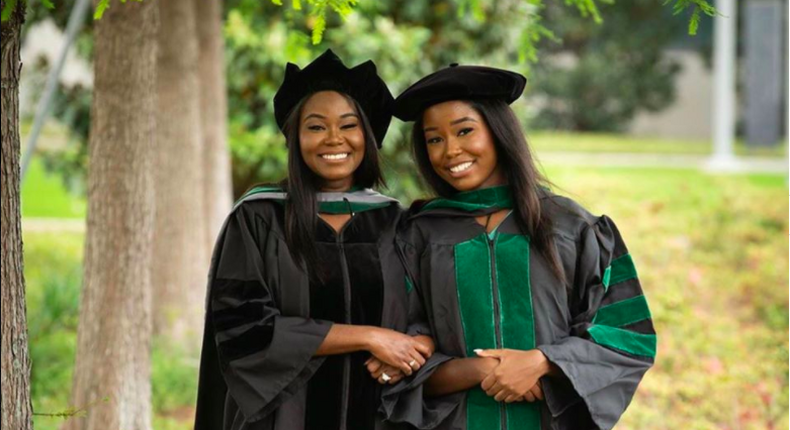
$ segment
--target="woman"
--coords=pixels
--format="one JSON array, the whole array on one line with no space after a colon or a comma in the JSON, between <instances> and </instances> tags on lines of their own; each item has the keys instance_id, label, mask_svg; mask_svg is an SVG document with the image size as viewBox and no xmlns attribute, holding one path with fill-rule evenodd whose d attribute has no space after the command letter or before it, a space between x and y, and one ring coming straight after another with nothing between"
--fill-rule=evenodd
<instances>
[{"instance_id":1,"label":"woman","mask_svg":"<svg viewBox=\"0 0 790 430\"><path fill-rule=\"evenodd\" d=\"M607 216L595 217L569 199L551 193L535 165L518 122L509 105L522 94L527 79L518 74L493 68L454 65L419 80L395 100L395 116L413 122L413 151L422 175L439 198L414 204L398 235L398 245L418 300L410 300L410 333L433 336L437 351L418 373L385 391L382 409L392 422L407 422L421 429L611 429L630 402L640 380L655 359L656 339L650 315L631 258L614 224Z\"/></svg>"},{"instance_id":2,"label":"woman","mask_svg":"<svg viewBox=\"0 0 790 430\"><path fill-rule=\"evenodd\" d=\"M275 116L289 147L289 177L278 187L257 187L245 194L233 209L218 240L209 277L206 324L202 355L196 429L257 430L367 430L383 426L377 414L380 385L367 374L364 364L372 357L407 375L418 369L433 352L431 338L405 336L407 305L403 271L394 246L394 230L401 213L397 201L369 189L383 183L378 162L378 149L391 119L392 97L370 60L350 70L329 50L302 70L289 62L284 80L274 99Z\"/></svg>"}]
</instances>

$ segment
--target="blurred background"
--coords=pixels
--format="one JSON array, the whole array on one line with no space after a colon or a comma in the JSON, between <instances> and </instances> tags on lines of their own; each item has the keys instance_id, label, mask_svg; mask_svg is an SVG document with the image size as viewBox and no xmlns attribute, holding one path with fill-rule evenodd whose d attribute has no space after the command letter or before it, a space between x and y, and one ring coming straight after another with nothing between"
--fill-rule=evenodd
<instances>
[{"instance_id":1,"label":"blurred background","mask_svg":"<svg viewBox=\"0 0 790 430\"><path fill-rule=\"evenodd\" d=\"M330 47L350 66L372 59L395 95L422 76L452 63L487 65L519 71L529 77L525 95L513 105L546 174L559 192L576 199L594 213L610 215L619 225L637 265L659 334L658 364L647 375L618 429L775 429L788 427L788 178L787 174L788 6L784 0L742 0L731 10L714 19L703 14L689 36L690 12L677 14L662 0L622 0L598 6L602 22L563 1L547 0L537 16L531 1L360 1L343 19L331 12L325 19L269 0L231 0L223 2L220 42L226 83L227 111L220 133L227 137L216 158L230 154L226 197L218 198L217 210L227 214L230 202L255 183L277 181L285 175L287 152L273 116L272 100L288 61L303 66ZM34 412L38 414L56 413L83 405L71 405L86 231L88 151L94 71L94 22L89 12L74 21L74 42L63 57L72 5L64 2L51 11L31 0L25 24L20 95L23 164L22 219ZM196 334L171 331L182 319L199 334L201 322L166 310L155 310L151 376L154 429L191 429L194 410L200 342ZM408 151L409 125L394 119L382 151L388 188L382 191L407 203L426 195ZM37 429L58 429L63 419L39 414L34 418ZM196 281L187 286L192 303L202 306L206 285ZM315 29L325 28L319 44L312 44ZM160 139L154 151L165 153L168 140ZM205 253L200 276L203 280L209 263ZM52 92L48 94L47 76L53 76Z\"/></svg>"}]
</instances>

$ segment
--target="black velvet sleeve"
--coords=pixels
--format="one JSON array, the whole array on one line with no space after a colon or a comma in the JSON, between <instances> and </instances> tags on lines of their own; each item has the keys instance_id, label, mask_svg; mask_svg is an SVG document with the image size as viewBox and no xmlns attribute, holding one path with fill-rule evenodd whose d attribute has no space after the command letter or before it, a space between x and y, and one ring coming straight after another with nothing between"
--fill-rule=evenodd
<instances>
[{"instance_id":1,"label":"black velvet sleeve","mask_svg":"<svg viewBox=\"0 0 790 430\"><path fill-rule=\"evenodd\" d=\"M207 309L214 333L220 368L229 392L249 422L263 418L288 398L302 388L322 363L323 357L313 357L331 327L331 323L298 316L283 315L277 305L273 288L264 281L267 269L261 252L272 252L264 249L269 228L262 218L246 204L241 204L230 216L220 237L212 261Z\"/></svg>"}]
</instances>

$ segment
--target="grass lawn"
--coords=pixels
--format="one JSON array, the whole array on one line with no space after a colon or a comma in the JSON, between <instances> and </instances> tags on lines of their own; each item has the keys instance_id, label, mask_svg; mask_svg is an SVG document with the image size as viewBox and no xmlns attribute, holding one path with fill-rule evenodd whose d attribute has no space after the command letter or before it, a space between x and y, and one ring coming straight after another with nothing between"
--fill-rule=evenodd
<instances>
[{"instance_id":1,"label":"grass lawn","mask_svg":"<svg viewBox=\"0 0 790 430\"><path fill-rule=\"evenodd\" d=\"M21 201L22 216L34 218L63 218L78 219L86 217L87 205L84 197L73 195L67 191L60 177L46 171L40 159L33 156L22 188Z\"/></svg>"},{"instance_id":2,"label":"grass lawn","mask_svg":"<svg viewBox=\"0 0 790 430\"><path fill-rule=\"evenodd\" d=\"M653 314L659 338L657 365L648 374L617 428L639 430L680 429L772 429L788 427L788 192L786 175L710 175L690 170L565 168L550 165L546 172L565 194L579 201L595 214L607 214L617 223L635 260ZM28 289L28 317L31 329L34 407L39 412L66 410L73 360L83 234L25 233L25 267ZM157 430L191 429L196 357L155 345L153 386ZM60 420L36 416L36 429L55 430Z\"/></svg>"}]
</instances>

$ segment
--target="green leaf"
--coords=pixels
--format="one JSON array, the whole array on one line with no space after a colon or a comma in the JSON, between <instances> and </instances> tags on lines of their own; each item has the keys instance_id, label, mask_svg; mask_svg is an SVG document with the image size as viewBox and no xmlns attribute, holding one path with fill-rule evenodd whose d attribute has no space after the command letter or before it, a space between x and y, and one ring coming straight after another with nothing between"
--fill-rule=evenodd
<instances>
[{"instance_id":1,"label":"green leaf","mask_svg":"<svg viewBox=\"0 0 790 430\"><path fill-rule=\"evenodd\" d=\"M271 0L273 4L277 5L278 6L282 6L283 4L282 5L282 0Z\"/></svg>"},{"instance_id":2,"label":"green leaf","mask_svg":"<svg viewBox=\"0 0 790 430\"><path fill-rule=\"evenodd\" d=\"M484 22L486 18L483 2L479 0L474 0L472 3L472 15L474 19L478 22Z\"/></svg>"},{"instance_id":3,"label":"green leaf","mask_svg":"<svg viewBox=\"0 0 790 430\"><path fill-rule=\"evenodd\" d=\"M94 14L94 20L100 20L106 10L109 6L109 1L111 0L100 0L96 7Z\"/></svg>"},{"instance_id":4,"label":"green leaf","mask_svg":"<svg viewBox=\"0 0 790 430\"><path fill-rule=\"evenodd\" d=\"M299 0L293 0L292 3L292 5L293 9L298 11L302 9L301 1Z\"/></svg>"},{"instance_id":5,"label":"green leaf","mask_svg":"<svg viewBox=\"0 0 790 430\"><path fill-rule=\"evenodd\" d=\"M315 20L312 32L312 41L313 45L317 45L321 42L326 26L325 10L319 14L315 16Z\"/></svg>"},{"instance_id":6,"label":"green leaf","mask_svg":"<svg viewBox=\"0 0 790 430\"><path fill-rule=\"evenodd\" d=\"M465 0L460 0L458 4L457 14L458 18L462 18L466 13L467 1Z\"/></svg>"},{"instance_id":7,"label":"green leaf","mask_svg":"<svg viewBox=\"0 0 790 430\"><path fill-rule=\"evenodd\" d=\"M46 8L51 10L55 8L55 6L52 0L42 0L42 3Z\"/></svg>"},{"instance_id":8,"label":"green leaf","mask_svg":"<svg viewBox=\"0 0 790 430\"><path fill-rule=\"evenodd\" d=\"M17 2L17 0L8 0L4 6L2 11L1 14L1 21L3 22L7 21L10 17L16 6Z\"/></svg>"},{"instance_id":9,"label":"green leaf","mask_svg":"<svg viewBox=\"0 0 790 430\"><path fill-rule=\"evenodd\" d=\"M700 17L700 12L701 8L699 6L694 9L689 23L689 27L688 31L690 35L696 35L698 29Z\"/></svg>"}]
</instances>

